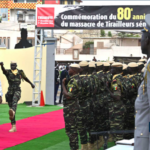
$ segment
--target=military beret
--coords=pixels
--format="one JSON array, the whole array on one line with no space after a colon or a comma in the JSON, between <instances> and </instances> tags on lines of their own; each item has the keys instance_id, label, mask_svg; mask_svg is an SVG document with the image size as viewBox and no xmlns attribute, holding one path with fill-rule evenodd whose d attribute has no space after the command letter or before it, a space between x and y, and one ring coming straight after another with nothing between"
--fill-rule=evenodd
<instances>
[{"instance_id":1,"label":"military beret","mask_svg":"<svg viewBox=\"0 0 150 150\"><path fill-rule=\"evenodd\" d=\"M112 63L111 64L115 62L113 61L108 61L108 63Z\"/></svg>"},{"instance_id":2,"label":"military beret","mask_svg":"<svg viewBox=\"0 0 150 150\"><path fill-rule=\"evenodd\" d=\"M138 62L137 64L138 66L143 65L145 65L141 62Z\"/></svg>"},{"instance_id":3,"label":"military beret","mask_svg":"<svg viewBox=\"0 0 150 150\"><path fill-rule=\"evenodd\" d=\"M123 64L119 62L116 62L112 64L112 67L122 67L123 65Z\"/></svg>"},{"instance_id":4,"label":"military beret","mask_svg":"<svg viewBox=\"0 0 150 150\"><path fill-rule=\"evenodd\" d=\"M145 61L146 63L146 59L140 59L139 62L141 62Z\"/></svg>"},{"instance_id":5,"label":"military beret","mask_svg":"<svg viewBox=\"0 0 150 150\"><path fill-rule=\"evenodd\" d=\"M132 62L128 64L128 67L138 67L138 64L134 62Z\"/></svg>"},{"instance_id":6,"label":"military beret","mask_svg":"<svg viewBox=\"0 0 150 150\"><path fill-rule=\"evenodd\" d=\"M17 62L13 61L11 61L11 64L17 64Z\"/></svg>"},{"instance_id":7,"label":"military beret","mask_svg":"<svg viewBox=\"0 0 150 150\"><path fill-rule=\"evenodd\" d=\"M141 72L144 73L145 69L145 68L144 66Z\"/></svg>"},{"instance_id":8,"label":"military beret","mask_svg":"<svg viewBox=\"0 0 150 150\"><path fill-rule=\"evenodd\" d=\"M70 67L75 68L80 68L79 64L71 64Z\"/></svg>"},{"instance_id":9,"label":"military beret","mask_svg":"<svg viewBox=\"0 0 150 150\"><path fill-rule=\"evenodd\" d=\"M110 66L110 63L106 62L103 62L103 66Z\"/></svg>"},{"instance_id":10,"label":"military beret","mask_svg":"<svg viewBox=\"0 0 150 150\"><path fill-rule=\"evenodd\" d=\"M89 67L94 67L95 69L96 65L95 67L95 62L91 61L90 63L89 61Z\"/></svg>"},{"instance_id":11,"label":"military beret","mask_svg":"<svg viewBox=\"0 0 150 150\"><path fill-rule=\"evenodd\" d=\"M98 66L102 66L103 64L103 62L96 62L97 67Z\"/></svg>"},{"instance_id":12,"label":"military beret","mask_svg":"<svg viewBox=\"0 0 150 150\"><path fill-rule=\"evenodd\" d=\"M88 66L89 65L87 61L82 61L79 63L80 67Z\"/></svg>"},{"instance_id":13,"label":"military beret","mask_svg":"<svg viewBox=\"0 0 150 150\"><path fill-rule=\"evenodd\" d=\"M95 63L95 61L91 61L88 63Z\"/></svg>"},{"instance_id":14,"label":"military beret","mask_svg":"<svg viewBox=\"0 0 150 150\"><path fill-rule=\"evenodd\" d=\"M127 69L128 66L125 64L123 64L123 70Z\"/></svg>"}]
</instances>

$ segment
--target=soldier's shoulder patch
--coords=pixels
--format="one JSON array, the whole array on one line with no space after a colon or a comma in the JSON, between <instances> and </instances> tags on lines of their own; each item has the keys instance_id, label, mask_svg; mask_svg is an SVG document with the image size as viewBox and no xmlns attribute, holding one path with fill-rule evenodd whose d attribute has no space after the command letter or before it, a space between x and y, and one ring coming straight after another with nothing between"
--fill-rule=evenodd
<instances>
[{"instance_id":1,"label":"soldier's shoulder patch","mask_svg":"<svg viewBox=\"0 0 150 150\"><path fill-rule=\"evenodd\" d=\"M133 84L132 82L131 88L134 88L135 86L134 82Z\"/></svg>"},{"instance_id":2,"label":"soldier's shoulder patch","mask_svg":"<svg viewBox=\"0 0 150 150\"><path fill-rule=\"evenodd\" d=\"M71 86L69 89L69 92L72 92L73 88Z\"/></svg>"},{"instance_id":3,"label":"soldier's shoulder patch","mask_svg":"<svg viewBox=\"0 0 150 150\"><path fill-rule=\"evenodd\" d=\"M113 84L113 89L116 90L118 89L118 85L117 84Z\"/></svg>"}]
</instances>

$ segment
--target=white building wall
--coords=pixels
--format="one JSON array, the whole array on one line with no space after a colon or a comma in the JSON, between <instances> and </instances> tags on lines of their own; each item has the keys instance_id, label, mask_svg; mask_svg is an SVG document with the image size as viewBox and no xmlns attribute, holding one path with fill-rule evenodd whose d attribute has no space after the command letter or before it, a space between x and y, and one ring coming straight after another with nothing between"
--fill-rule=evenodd
<instances>
[{"instance_id":1,"label":"white building wall","mask_svg":"<svg viewBox=\"0 0 150 150\"><path fill-rule=\"evenodd\" d=\"M110 45L110 40L94 40L94 47L97 47L97 43L99 42L103 42L104 43L104 47L109 47Z\"/></svg>"},{"instance_id":2,"label":"white building wall","mask_svg":"<svg viewBox=\"0 0 150 150\"><path fill-rule=\"evenodd\" d=\"M122 57L131 57L131 53L132 55L132 57L140 57L142 58L144 56L141 51L141 47L135 46L137 47L131 47L123 46L125 47L121 46L122 47L117 46L113 46L112 49L98 49L97 51L97 55L88 55L80 54L79 56L79 60L77 61L84 61L82 60L91 61L93 58L94 57L98 60L102 61L113 60L113 57L117 56ZM56 55L55 58L56 61L71 61L73 60L72 55Z\"/></svg>"},{"instance_id":3,"label":"white building wall","mask_svg":"<svg viewBox=\"0 0 150 150\"><path fill-rule=\"evenodd\" d=\"M95 56L97 60L103 61L112 60L113 60L113 50L111 49L107 50L109 49L98 49L97 51L97 55Z\"/></svg>"},{"instance_id":4,"label":"white building wall","mask_svg":"<svg viewBox=\"0 0 150 150\"><path fill-rule=\"evenodd\" d=\"M64 49L68 49L72 47L74 45L70 43L71 44L68 44L60 43L60 48Z\"/></svg>"},{"instance_id":5,"label":"white building wall","mask_svg":"<svg viewBox=\"0 0 150 150\"><path fill-rule=\"evenodd\" d=\"M19 11L25 11L28 13L23 13L23 19L25 20L25 24L27 22L34 22L35 20L35 16L34 19L29 19L29 16L30 14L35 15L35 11L27 11L24 9L11 9L10 12L10 21L13 22L17 23L18 22L17 13Z\"/></svg>"},{"instance_id":6,"label":"white building wall","mask_svg":"<svg viewBox=\"0 0 150 150\"><path fill-rule=\"evenodd\" d=\"M10 49L14 49L15 45L16 43L17 45L17 38L20 37L21 37L21 32L19 31L14 31L4 30L0 30L1 36L0 34L0 38L2 38L2 40L5 36L6 40L9 36L10 40ZM34 32L28 32L28 37L34 37Z\"/></svg>"},{"instance_id":7,"label":"white building wall","mask_svg":"<svg viewBox=\"0 0 150 150\"><path fill-rule=\"evenodd\" d=\"M118 47L120 46L112 46L113 56L129 57L132 55L132 57L142 57L143 55L141 51L141 47L137 46L133 47L125 46Z\"/></svg>"},{"instance_id":8,"label":"white building wall","mask_svg":"<svg viewBox=\"0 0 150 150\"><path fill-rule=\"evenodd\" d=\"M138 41L140 40L136 39L120 39L122 44L120 45L123 46L138 46Z\"/></svg>"},{"instance_id":9,"label":"white building wall","mask_svg":"<svg viewBox=\"0 0 150 150\"><path fill-rule=\"evenodd\" d=\"M10 21L13 22L17 23L18 22L17 19L17 10L12 10L11 8L10 13Z\"/></svg>"},{"instance_id":10,"label":"white building wall","mask_svg":"<svg viewBox=\"0 0 150 150\"><path fill-rule=\"evenodd\" d=\"M55 55L55 61L73 61L73 59L72 55ZM79 56L79 60L77 61L85 61L83 60L88 61L93 59L93 57L96 57L97 60L99 60L99 57L96 55L88 55L80 54ZM75 59L74 61L76 61Z\"/></svg>"}]
</instances>

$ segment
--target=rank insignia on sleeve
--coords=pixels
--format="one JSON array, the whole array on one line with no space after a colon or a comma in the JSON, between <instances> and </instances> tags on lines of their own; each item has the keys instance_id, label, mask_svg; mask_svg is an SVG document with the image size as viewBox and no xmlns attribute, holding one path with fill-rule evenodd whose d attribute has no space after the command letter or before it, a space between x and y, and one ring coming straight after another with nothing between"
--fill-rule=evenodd
<instances>
[{"instance_id":1,"label":"rank insignia on sleeve","mask_svg":"<svg viewBox=\"0 0 150 150\"><path fill-rule=\"evenodd\" d=\"M72 88L69 88L69 92L72 92Z\"/></svg>"}]
</instances>

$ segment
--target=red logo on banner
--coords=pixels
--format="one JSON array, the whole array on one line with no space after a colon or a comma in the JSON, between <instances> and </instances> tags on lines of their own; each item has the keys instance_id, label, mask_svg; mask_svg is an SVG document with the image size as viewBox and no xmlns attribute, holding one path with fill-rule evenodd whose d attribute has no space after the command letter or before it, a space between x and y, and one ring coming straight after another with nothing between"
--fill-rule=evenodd
<instances>
[{"instance_id":1,"label":"red logo on banner","mask_svg":"<svg viewBox=\"0 0 150 150\"><path fill-rule=\"evenodd\" d=\"M54 27L54 8L47 7L39 8L38 6L37 11L37 27Z\"/></svg>"}]
</instances>

